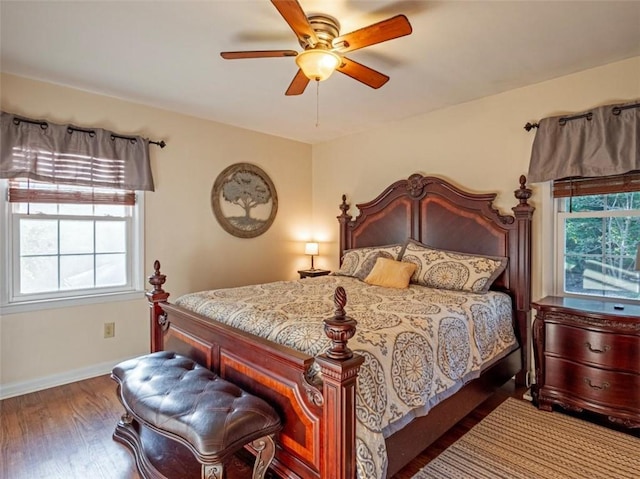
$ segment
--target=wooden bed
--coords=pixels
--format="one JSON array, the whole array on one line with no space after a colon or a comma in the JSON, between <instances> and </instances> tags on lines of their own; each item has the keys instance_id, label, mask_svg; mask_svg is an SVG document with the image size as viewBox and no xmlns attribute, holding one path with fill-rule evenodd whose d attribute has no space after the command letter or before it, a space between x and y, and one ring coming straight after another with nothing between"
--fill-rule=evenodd
<instances>
[{"instance_id":1,"label":"wooden bed","mask_svg":"<svg viewBox=\"0 0 640 479\"><path fill-rule=\"evenodd\" d=\"M278 439L278 451L272 467L281 477L294 478L350 479L356 477L355 426L355 390L358 370L364 358L349 351L347 341L353 335L355 326L349 319L343 292L336 291L336 315L325 322L325 331L334 344L326 353L313 357L228 326L169 303L169 294L162 289L167 277L160 272L160 264L156 261L149 281L153 288L147 295L151 310L151 351L172 350L186 355L250 392L266 399L278 409L284 420L284 428ZM492 289L506 292L513 298L514 328L521 347L494 364L452 396L437 405L425 416L416 419L386 439L389 462L386 477L390 477L514 375L519 383L524 383L530 368L526 345L529 341L531 242L531 221L534 208L528 204L531 192L523 175L514 193L517 200L512 215L501 215L493 205L496 194L478 194L466 192L439 178L415 174L388 186L375 200L357 205L359 216L352 218L344 195L340 207L340 258L347 249L401 243L411 238L436 248L490 256L507 256L509 260L506 270L493 282ZM315 361L319 366L324 380L319 389L308 382L305 373Z\"/></svg>"}]
</instances>

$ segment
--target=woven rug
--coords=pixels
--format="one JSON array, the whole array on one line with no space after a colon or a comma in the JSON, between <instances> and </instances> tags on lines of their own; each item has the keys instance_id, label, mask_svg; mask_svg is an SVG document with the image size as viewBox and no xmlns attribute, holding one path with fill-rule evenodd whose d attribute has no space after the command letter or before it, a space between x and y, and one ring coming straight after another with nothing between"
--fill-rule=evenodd
<instances>
[{"instance_id":1,"label":"woven rug","mask_svg":"<svg viewBox=\"0 0 640 479\"><path fill-rule=\"evenodd\" d=\"M640 478L640 439L632 436L565 415L559 412L548 412L540 411L530 403L510 398L491 413L415 475L412 479L460 479L464 478L485 479L592 479L636 479Z\"/></svg>"}]
</instances>

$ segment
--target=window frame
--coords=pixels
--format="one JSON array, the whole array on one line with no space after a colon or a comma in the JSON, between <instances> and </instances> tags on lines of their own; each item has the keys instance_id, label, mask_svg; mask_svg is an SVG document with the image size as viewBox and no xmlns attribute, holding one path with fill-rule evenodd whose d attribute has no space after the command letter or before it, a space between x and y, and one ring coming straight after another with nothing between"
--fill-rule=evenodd
<instances>
[{"instance_id":1,"label":"window frame","mask_svg":"<svg viewBox=\"0 0 640 479\"><path fill-rule=\"evenodd\" d=\"M567 195L558 196L556 197L552 194L550 198L550 207L553 213L553 237L552 241L553 247L551 274L553 283L552 288L553 296L601 300L619 303L640 304L640 299L624 298L592 294L582 294L573 292L565 291L565 256L564 252L565 246L565 219L569 217L574 218L597 218L631 216L639 216L640 218L640 210L609 210L582 212L571 212L562 207L568 199ZM600 195L615 193L612 191L601 192ZM639 212L638 214L630 214L630 212ZM573 196L586 196L577 194ZM616 193L622 193L622 191L616 191ZM629 193L637 190L630 190Z\"/></svg>"},{"instance_id":2,"label":"window frame","mask_svg":"<svg viewBox=\"0 0 640 479\"><path fill-rule=\"evenodd\" d=\"M128 238L127 247L129 259L127 266L127 284L122 286L82 289L23 295L15 294L20 274L15 273L19 244L19 232L15 223L22 215L13 213L8 197L9 180L0 179L0 220L4 226L0 235L0 255L3 266L0 281L0 314L7 314L99 303L114 301L124 301L139 299L144 290L144 191L136 191L136 202L131 207L131 217L127 218ZM64 218L67 215L44 215L41 217ZM94 216L79 216L74 219L99 218Z\"/></svg>"}]
</instances>

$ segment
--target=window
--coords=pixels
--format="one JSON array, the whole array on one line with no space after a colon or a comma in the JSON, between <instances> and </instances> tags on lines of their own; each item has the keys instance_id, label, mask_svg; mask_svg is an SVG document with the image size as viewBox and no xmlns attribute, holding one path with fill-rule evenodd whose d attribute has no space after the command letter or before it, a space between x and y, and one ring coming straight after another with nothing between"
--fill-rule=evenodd
<instances>
[{"instance_id":1,"label":"window","mask_svg":"<svg viewBox=\"0 0 640 479\"><path fill-rule=\"evenodd\" d=\"M54 184L24 179L4 181L3 202L4 222L3 247L4 272L2 298L3 312L20 311L55 301L65 306L70 300L94 300L98 298L121 298L121 294L141 291L142 211L142 194L120 190Z\"/></svg>"},{"instance_id":2,"label":"window","mask_svg":"<svg viewBox=\"0 0 640 479\"><path fill-rule=\"evenodd\" d=\"M640 301L640 193L638 186L640 175L629 174L614 177L579 180L562 180L554 183L554 195L556 199L556 255L555 262L556 294L563 296L584 295L635 301Z\"/></svg>"},{"instance_id":3,"label":"window","mask_svg":"<svg viewBox=\"0 0 640 479\"><path fill-rule=\"evenodd\" d=\"M143 191L154 191L149 158L149 140L138 136L125 136L99 128L89 129L20 117L3 111L0 116L0 213L2 228L0 232L0 312L5 313L58 305L62 306L113 299L123 299L123 295L138 293L143 290Z\"/></svg>"}]
</instances>

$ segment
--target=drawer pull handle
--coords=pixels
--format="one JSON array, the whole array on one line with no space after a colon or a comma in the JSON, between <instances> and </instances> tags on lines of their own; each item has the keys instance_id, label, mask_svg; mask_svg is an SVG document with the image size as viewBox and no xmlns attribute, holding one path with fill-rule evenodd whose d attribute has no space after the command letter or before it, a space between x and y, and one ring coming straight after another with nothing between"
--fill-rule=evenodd
<instances>
[{"instance_id":1,"label":"drawer pull handle","mask_svg":"<svg viewBox=\"0 0 640 479\"><path fill-rule=\"evenodd\" d=\"M585 377L584 381L590 388L598 390L604 390L608 389L610 385L608 382L604 382L601 386L593 384L590 379Z\"/></svg>"},{"instance_id":2,"label":"drawer pull handle","mask_svg":"<svg viewBox=\"0 0 640 479\"><path fill-rule=\"evenodd\" d=\"M590 342L586 342L585 345L591 352L599 354L602 354L610 350L610 346L609 345L605 345L602 349L598 349L593 347Z\"/></svg>"}]
</instances>

